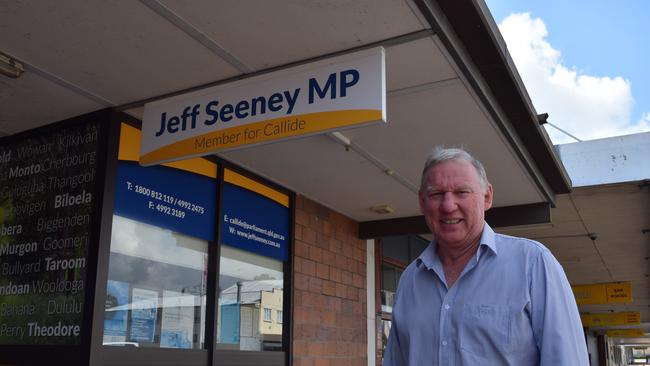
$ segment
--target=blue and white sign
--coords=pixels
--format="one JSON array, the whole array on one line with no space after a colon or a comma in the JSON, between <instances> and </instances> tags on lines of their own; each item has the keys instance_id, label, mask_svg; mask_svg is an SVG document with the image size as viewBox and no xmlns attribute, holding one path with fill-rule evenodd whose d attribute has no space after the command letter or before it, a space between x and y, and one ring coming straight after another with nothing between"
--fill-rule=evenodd
<instances>
[{"instance_id":1,"label":"blue and white sign","mask_svg":"<svg viewBox=\"0 0 650 366\"><path fill-rule=\"evenodd\" d=\"M215 212L217 188L216 180L202 175L163 166L156 166L145 168L134 162L121 161L118 167L115 209L115 213L128 218L210 241L214 238Z\"/></svg>"},{"instance_id":2,"label":"blue and white sign","mask_svg":"<svg viewBox=\"0 0 650 366\"><path fill-rule=\"evenodd\" d=\"M122 342L126 341L128 307L130 284L119 281L107 280L107 293L104 326L104 343Z\"/></svg>"},{"instance_id":3,"label":"blue and white sign","mask_svg":"<svg viewBox=\"0 0 650 366\"><path fill-rule=\"evenodd\" d=\"M386 94L384 48L377 47L248 78L145 104L140 155L140 164L147 165L205 155L221 151L323 133L328 131L386 122Z\"/></svg>"},{"instance_id":4,"label":"blue and white sign","mask_svg":"<svg viewBox=\"0 0 650 366\"><path fill-rule=\"evenodd\" d=\"M131 325L130 340L141 342L153 342L155 333L158 304L158 293L154 291L136 288L133 288L132 294L131 311Z\"/></svg>"},{"instance_id":5,"label":"blue and white sign","mask_svg":"<svg viewBox=\"0 0 650 366\"><path fill-rule=\"evenodd\" d=\"M225 182L223 188L221 226L221 243L284 261L288 259L289 227L289 209L273 200L244 188Z\"/></svg>"},{"instance_id":6,"label":"blue and white sign","mask_svg":"<svg viewBox=\"0 0 650 366\"><path fill-rule=\"evenodd\" d=\"M193 344L194 316L196 303L194 295L185 295L179 292L163 290L163 299L162 316L160 336L160 344L161 348L176 348L191 349Z\"/></svg>"}]
</instances>

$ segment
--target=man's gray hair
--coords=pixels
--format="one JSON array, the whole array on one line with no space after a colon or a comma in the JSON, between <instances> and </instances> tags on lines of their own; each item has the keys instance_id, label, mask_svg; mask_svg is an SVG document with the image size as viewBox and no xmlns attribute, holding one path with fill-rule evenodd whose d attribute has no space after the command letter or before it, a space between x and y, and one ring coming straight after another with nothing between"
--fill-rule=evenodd
<instances>
[{"instance_id":1,"label":"man's gray hair","mask_svg":"<svg viewBox=\"0 0 650 366\"><path fill-rule=\"evenodd\" d=\"M461 148L445 148L441 146L437 146L432 151L427 158L423 170L421 179L420 192L422 192L426 184L426 175L430 168L447 161L454 160L464 160L470 163L475 169L479 178L479 182L484 191L487 191L488 183L486 172L481 162L475 158L465 150Z\"/></svg>"}]
</instances>

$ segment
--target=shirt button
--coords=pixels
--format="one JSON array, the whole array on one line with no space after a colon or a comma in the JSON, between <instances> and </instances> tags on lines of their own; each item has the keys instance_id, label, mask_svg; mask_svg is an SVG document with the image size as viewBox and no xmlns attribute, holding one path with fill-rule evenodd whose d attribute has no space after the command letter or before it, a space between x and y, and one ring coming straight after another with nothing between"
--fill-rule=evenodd
<instances>
[{"instance_id":1,"label":"shirt button","mask_svg":"<svg viewBox=\"0 0 650 366\"><path fill-rule=\"evenodd\" d=\"M447 346L447 341L442 341L442 345L445 346Z\"/></svg>"},{"instance_id":2,"label":"shirt button","mask_svg":"<svg viewBox=\"0 0 650 366\"><path fill-rule=\"evenodd\" d=\"M450 306L449 304L445 304L444 307L445 310L447 310L451 307Z\"/></svg>"}]
</instances>

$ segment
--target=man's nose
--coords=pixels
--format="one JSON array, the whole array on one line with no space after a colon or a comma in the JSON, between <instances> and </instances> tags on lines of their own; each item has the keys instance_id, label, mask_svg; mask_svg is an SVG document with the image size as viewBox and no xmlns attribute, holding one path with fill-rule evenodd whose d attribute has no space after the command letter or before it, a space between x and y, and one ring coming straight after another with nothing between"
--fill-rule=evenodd
<instances>
[{"instance_id":1,"label":"man's nose","mask_svg":"<svg viewBox=\"0 0 650 366\"><path fill-rule=\"evenodd\" d=\"M456 204L454 196L452 192L445 192L443 195L441 205L441 209L445 212L451 212L455 210L456 208Z\"/></svg>"}]
</instances>

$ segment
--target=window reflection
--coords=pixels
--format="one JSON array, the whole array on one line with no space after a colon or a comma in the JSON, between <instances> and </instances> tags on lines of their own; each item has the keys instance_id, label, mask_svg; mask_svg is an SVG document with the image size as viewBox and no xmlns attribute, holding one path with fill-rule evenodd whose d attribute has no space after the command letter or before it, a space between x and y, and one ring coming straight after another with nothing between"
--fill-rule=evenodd
<instances>
[{"instance_id":1,"label":"window reflection","mask_svg":"<svg viewBox=\"0 0 650 366\"><path fill-rule=\"evenodd\" d=\"M223 244L221 248L217 326L217 348L222 349L257 351L282 350L282 331L283 281L282 262L278 260L230 247Z\"/></svg>"},{"instance_id":2,"label":"window reflection","mask_svg":"<svg viewBox=\"0 0 650 366\"><path fill-rule=\"evenodd\" d=\"M204 348L207 259L207 242L168 230L115 215L113 221L105 312L103 345L120 346L174 348Z\"/></svg>"},{"instance_id":3,"label":"window reflection","mask_svg":"<svg viewBox=\"0 0 650 366\"><path fill-rule=\"evenodd\" d=\"M381 300L381 311L387 313L392 313L392 306L393 308L395 294L397 290L397 286L400 278L403 271L399 268L390 264L382 263L382 277Z\"/></svg>"},{"instance_id":4,"label":"window reflection","mask_svg":"<svg viewBox=\"0 0 650 366\"><path fill-rule=\"evenodd\" d=\"M392 314L392 308L400 277L407 265L416 259L428 245L428 242L422 238L415 236L396 236L383 238L381 242L382 248L381 247L382 270L380 294L381 294L381 312L385 315Z\"/></svg>"},{"instance_id":5,"label":"window reflection","mask_svg":"<svg viewBox=\"0 0 650 366\"><path fill-rule=\"evenodd\" d=\"M391 320L382 320L381 323L381 335L382 341L381 346L382 356L384 352L387 344L392 322Z\"/></svg>"}]
</instances>

